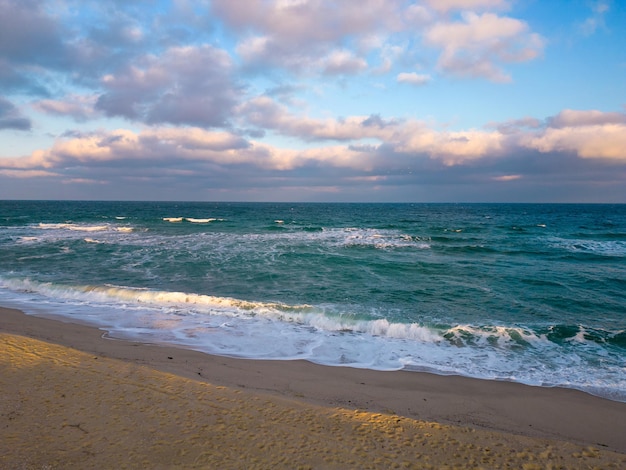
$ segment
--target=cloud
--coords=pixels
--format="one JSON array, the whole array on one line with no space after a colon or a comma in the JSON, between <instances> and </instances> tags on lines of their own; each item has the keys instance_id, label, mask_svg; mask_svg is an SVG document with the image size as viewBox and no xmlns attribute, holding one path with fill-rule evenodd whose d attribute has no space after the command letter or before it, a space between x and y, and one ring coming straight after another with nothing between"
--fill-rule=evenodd
<instances>
[{"instance_id":1,"label":"cloud","mask_svg":"<svg viewBox=\"0 0 626 470\"><path fill-rule=\"evenodd\" d=\"M543 153L558 152L572 153L582 158L589 159L600 159L618 162L626 162L626 124L605 124L601 125L585 125L572 127L548 128L541 135L527 139L526 145Z\"/></svg>"},{"instance_id":2,"label":"cloud","mask_svg":"<svg viewBox=\"0 0 626 470\"><path fill-rule=\"evenodd\" d=\"M145 55L134 62L125 66L115 74L108 74L102 77L101 85L106 91L98 97L95 108L109 116L119 116L152 124L166 123L207 127L217 127L226 125L242 90L234 75L233 62L226 51L207 45L199 46L173 47L166 50L161 56Z\"/></svg>"},{"instance_id":3,"label":"cloud","mask_svg":"<svg viewBox=\"0 0 626 470\"><path fill-rule=\"evenodd\" d=\"M538 129L542 127L542 122L538 119L530 117L526 117L524 118L516 119L498 123L489 123L484 127L487 129L494 129L503 134L514 134L522 132L526 129Z\"/></svg>"},{"instance_id":4,"label":"cloud","mask_svg":"<svg viewBox=\"0 0 626 470\"><path fill-rule=\"evenodd\" d=\"M30 119L24 117L16 106L4 97L0 96L0 130L6 129L25 130L30 130L32 126Z\"/></svg>"},{"instance_id":5,"label":"cloud","mask_svg":"<svg viewBox=\"0 0 626 470\"><path fill-rule=\"evenodd\" d=\"M402 73L398 74L397 79L397 83L404 83L419 86L425 85L431 81L430 75L424 74L419 74L412 72L414 73Z\"/></svg>"},{"instance_id":6,"label":"cloud","mask_svg":"<svg viewBox=\"0 0 626 470\"><path fill-rule=\"evenodd\" d=\"M83 122L93 118L98 117L99 113L96 112L94 108L97 98L95 95L84 96L80 95L72 94L57 100L47 99L36 101L31 105L36 109L41 112L53 115L62 116L68 116L79 122Z\"/></svg>"},{"instance_id":7,"label":"cloud","mask_svg":"<svg viewBox=\"0 0 626 470\"><path fill-rule=\"evenodd\" d=\"M611 124L626 124L626 113L610 112L604 112L596 110L577 110L565 109L555 116L548 119L549 127L554 128L561 128L587 126Z\"/></svg>"},{"instance_id":8,"label":"cloud","mask_svg":"<svg viewBox=\"0 0 626 470\"><path fill-rule=\"evenodd\" d=\"M426 0L425 3L431 8L440 12L447 12L451 10L473 10L471 11L487 9L503 9L508 7L508 0Z\"/></svg>"},{"instance_id":9,"label":"cloud","mask_svg":"<svg viewBox=\"0 0 626 470\"><path fill-rule=\"evenodd\" d=\"M565 109L555 116L546 119L547 127L537 132L519 136L520 145L544 153L563 153L575 155L584 159L603 160L607 162L626 162L626 113L604 112L596 110L577 110Z\"/></svg>"},{"instance_id":10,"label":"cloud","mask_svg":"<svg viewBox=\"0 0 626 470\"><path fill-rule=\"evenodd\" d=\"M270 129L279 134L294 137L304 141L325 141L350 142L349 149L353 151L363 153L365 149L377 149L383 146L398 154L411 155L417 158L429 158L443 162L447 166L458 165L490 155L499 155L503 148L504 136L496 131L486 131L472 130L460 132L443 132L429 128L425 123L417 120L386 120L376 114L368 116L351 116L340 119L315 119L290 113L286 107L277 103L268 96L259 96L242 105L238 110L239 114L249 124L266 129ZM368 140L366 145L358 142ZM378 152L374 152L374 157L378 158ZM372 140L378 143L372 144Z\"/></svg>"},{"instance_id":11,"label":"cloud","mask_svg":"<svg viewBox=\"0 0 626 470\"><path fill-rule=\"evenodd\" d=\"M428 45L441 50L439 65L440 71L462 77L483 77L495 81L509 81L510 77L501 68L499 64L531 60L539 55L543 48L543 39L537 34L531 33L526 23L512 18L500 17L492 13L477 14L476 11L508 8L508 2L501 0L462 0L428 1L425 6L406 2L386 2L382 0L367 0L360 2L334 2L329 0L275 1L252 0L244 10L234 2L223 0L214 0L213 12L242 37L237 46L237 53L247 66L259 69L274 67L286 69L297 73L354 74L369 70L376 74L390 72L398 60L409 61L418 51L415 46L423 39ZM463 22L449 22L446 12L460 9ZM328 58L332 56L336 60L343 56L340 66L328 66ZM378 52L379 62L373 63L372 51Z\"/></svg>"},{"instance_id":12,"label":"cloud","mask_svg":"<svg viewBox=\"0 0 626 470\"><path fill-rule=\"evenodd\" d=\"M522 177L524 176L517 174L513 175L506 175L498 176L491 178L495 181L503 182L514 181L524 178Z\"/></svg>"},{"instance_id":13,"label":"cloud","mask_svg":"<svg viewBox=\"0 0 626 470\"><path fill-rule=\"evenodd\" d=\"M310 166L332 168L349 168L353 170L369 172L379 167L395 166L394 160L388 160L390 154L401 161L433 160L449 167L460 165L489 156L497 155L502 149L502 136L496 132L473 131L461 132L442 132L430 129L418 121L385 120L378 115L349 117L341 120L319 120L307 118L296 119L281 106L266 97L260 97L252 105L257 113L247 108L249 120L260 119L265 126L287 135L297 135L303 140L333 141L341 143L305 149L282 148L246 139L233 133L210 131L199 128L150 128L138 133L123 129L85 133L75 132L57 140L50 149L37 151L24 159L4 159L0 164L0 168L15 170L57 170L62 172L64 168L114 166L126 167L137 164L173 168L193 166L199 172L207 164L223 166L246 165L266 170L287 171Z\"/></svg>"},{"instance_id":14,"label":"cloud","mask_svg":"<svg viewBox=\"0 0 626 470\"><path fill-rule=\"evenodd\" d=\"M161 197L172 197L184 190L207 188L227 194L245 194L244 199L256 194L282 194L285 199L304 193L291 190L301 185L307 186L310 200L324 188L335 188L343 198L355 191L380 191L388 197L407 197L401 188L433 187L448 188L452 199L463 193L462 186L491 188L506 197L506 191L521 191L518 196L523 199L523 188L536 187L536 198L550 197L550 187L556 180L562 185L574 187L582 172L588 185L603 184L606 191L623 183L626 124L617 122L616 113L608 113L600 119L596 113L578 111L580 116L588 114L587 119L574 120L576 125L564 127L538 126L532 117L492 126L491 130L450 131L438 129L416 120L386 119L377 114L336 119L316 119L295 116L268 97L262 96L243 106L249 113L238 116L260 120L278 135L291 133L319 142L314 148L288 148L248 139L233 132L209 130L198 127L150 127L138 132L122 129L112 131L70 132L55 141L50 148L36 151L24 158L0 158L0 175L14 179L39 178L63 184L74 182L91 182L99 187L116 188L125 182L133 188L160 185L177 190ZM485 189L481 197L488 199L494 195ZM497 129L502 126L511 131L505 134ZM589 123L589 116L603 124ZM556 117L542 121L553 122Z\"/></svg>"},{"instance_id":15,"label":"cloud","mask_svg":"<svg viewBox=\"0 0 626 470\"><path fill-rule=\"evenodd\" d=\"M138 133L123 129L85 133L75 133L72 137L58 139L50 149L36 151L24 158L0 158L0 171L15 173L21 171L28 172L41 171L62 173L72 171L72 177L91 178L103 168L114 169L115 176L144 173L148 161L152 172L159 168L158 173L173 174L185 168L189 174L202 175L219 167L235 168L245 165L262 170L288 171L314 163L328 165L332 167L371 168L371 163L359 153L344 146L333 146L302 150L278 148L246 140L239 136L226 132L209 131L199 128L151 128Z\"/></svg>"},{"instance_id":16,"label":"cloud","mask_svg":"<svg viewBox=\"0 0 626 470\"><path fill-rule=\"evenodd\" d=\"M50 69L58 70L70 63L72 54L71 48L64 43L62 30L54 19L47 14L41 1L33 0L16 1L8 0L0 0L0 89L44 96L49 94Z\"/></svg>"},{"instance_id":17,"label":"cloud","mask_svg":"<svg viewBox=\"0 0 626 470\"><path fill-rule=\"evenodd\" d=\"M14 180L17 179L29 179L36 178L53 177L57 177L62 176L57 173L48 171L40 170L25 170L3 169L0 166L0 175Z\"/></svg>"},{"instance_id":18,"label":"cloud","mask_svg":"<svg viewBox=\"0 0 626 470\"><path fill-rule=\"evenodd\" d=\"M512 78L498 65L501 63L510 63L527 61L536 58L543 51L544 41L538 34L529 32L528 26L525 22L511 18L498 16L492 13L478 14L464 11L461 22L438 22L425 33L426 42L443 50L437 64L442 71L462 77L481 77L498 82L508 82Z\"/></svg>"},{"instance_id":19,"label":"cloud","mask_svg":"<svg viewBox=\"0 0 626 470\"><path fill-rule=\"evenodd\" d=\"M454 132L442 132L426 128L422 125L421 129L408 129L392 144L395 152L411 155L426 155L431 159L439 161L449 167L468 164L484 158L496 158L502 155L505 145L504 137L499 133L473 130Z\"/></svg>"},{"instance_id":20,"label":"cloud","mask_svg":"<svg viewBox=\"0 0 626 470\"><path fill-rule=\"evenodd\" d=\"M246 2L246 8L241 8L238 3L227 0L214 0L212 4L214 13L224 21L228 26L242 35L237 47L237 53L248 67L265 68L269 66L287 69L299 73L350 74L362 71L367 65L365 55L371 47L381 47L387 34L403 29L401 3L378 0L365 0L358 2L337 2L329 0L294 1L276 0L272 1L252 0ZM348 45L352 51L347 53ZM338 47L339 43L347 47ZM376 41L370 40L377 37Z\"/></svg>"},{"instance_id":21,"label":"cloud","mask_svg":"<svg viewBox=\"0 0 626 470\"><path fill-rule=\"evenodd\" d=\"M591 8L592 10L591 14L583 23L579 25L579 29L584 36L589 36L594 34L598 28L605 28L605 23L604 18L610 9L610 4L605 0L598 0L592 4Z\"/></svg>"},{"instance_id":22,"label":"cloud","mask_svg":"<svg viewBox=\"0 0 626 470\"><path fill-rule=\"evenodd\" d=\"M367 62L362 58L355 56L352 52L345 50L335 50L321 60L321 68L326 75L354 74L367 68Z\"/></svg>"},{"instance_id":23,"label":"cloud","mask_svg":"<svg viewBox=\"0 0 626 470\"><path fill-rule=\"evenodd\" d=\"M0 29L1 33L0 48L0 56L14 64L35 64L51 66L65 65L68 57L68 50L62 39L62 31L58 24L44 10L44 5L41 1L33 0L14 1L10 0L0 0Z\"/></svg>"}]
</instances>

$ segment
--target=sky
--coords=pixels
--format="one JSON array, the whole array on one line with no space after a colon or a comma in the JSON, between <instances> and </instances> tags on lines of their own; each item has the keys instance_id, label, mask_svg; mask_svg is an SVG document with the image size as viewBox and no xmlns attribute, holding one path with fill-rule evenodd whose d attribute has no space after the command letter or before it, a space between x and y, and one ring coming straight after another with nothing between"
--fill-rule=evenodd
<instances>
[{"instance_id":1,"label":"sky","mask_svg":"<svg viewBox=\"0 0 626 470\"><path fill-rule=\"evenodd\" d=\"M0 199L348 202L557 202L626 203L626 1L622 0L95 0L0 0Z\"/></svg>"}]
</instances>

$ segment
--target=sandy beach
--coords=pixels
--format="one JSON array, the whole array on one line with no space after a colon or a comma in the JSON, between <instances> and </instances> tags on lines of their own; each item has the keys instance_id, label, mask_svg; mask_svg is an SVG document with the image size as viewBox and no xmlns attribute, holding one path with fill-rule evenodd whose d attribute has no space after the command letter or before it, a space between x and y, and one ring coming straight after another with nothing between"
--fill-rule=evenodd
<instances>
[{"instance_id":1,"label":"sandy beach","mask_svg":"<svg viewBox=\"0 0 626 470\"><path fill-rule=\"evenodd\" d=\"M414 372L385 372L337 367L326 367L300 361L254 361L212 356L191 350L110 339L105 332L88 326L24 314L17 310L0 308L0 469L175 468L622 468L626 467L626 405L569 389L531 387L513 383L487 381Z\"/></svg>"}]
</instances>

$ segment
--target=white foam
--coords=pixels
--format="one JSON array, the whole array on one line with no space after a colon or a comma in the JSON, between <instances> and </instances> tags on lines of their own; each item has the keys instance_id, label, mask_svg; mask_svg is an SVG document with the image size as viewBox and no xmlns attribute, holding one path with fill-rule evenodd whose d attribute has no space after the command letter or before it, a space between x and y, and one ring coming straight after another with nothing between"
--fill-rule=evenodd
<instances>
[{"instance_id":1,"label":"white foam","mask_svg":"<svg viewBox=\"0 0 626 470\"><path fill-rule=\"evenodd\" d=\"M47 312L68 316L90 322L109 331L112 336L161 343L174 343L213 354L262 359L306 359L315 363L385 370L409 368L447 374L457 374L489 379L512 380L533 385L557 385L581 389L626 402L626 377L620 367L587 368L583 352L590 349L600 350L602 346L586 339L583 331L563 346L550 341L546 337L523 327L459 325L441 328L416 323L398 323L382 318L365 318L359 315L333 313L333 306L291 305L275 302L263 302L182 292L155 291L121 286L67 286L21 279L0 278L0 298L5 305L14 301L19 307L31 312L38 308L45 308Z\"/></svg>"},{"instance_id":2,"label":"white foam","mask_svg":"<svg viewBox=\"0 0 626 470\"><path fill-rule=\"evenodd\" d=\"M22 243L36 242L40 240L39 239L38 237L30 236L23 236L18 238L19 242Z\"/></svg>"},{"instance_id":3,"label":"white foam","mask_svg":"<svg viewBox=\"0 0 626 470\"><path fill-rule=\"evenodd\" d=\"M214 218L186 218L185 220L191 223L195 223L204 224L212 222L218 220Z\"/></svg>"},{"instance_id":4,"label":"white foam","mask_svg":"<svg viewBox=\"0 0 626 470\"><path fill-rule=\"evenodd\" d=\"M568 239L552 237L548 240L550 245L555 248L559 248L574 253L592 253L607 256L626 256L626 241L614 240L604 240Z\"/></svg>"},{"instance_id":5,"label":"white foam","mask_svg":"<svg viewBox=\"0 0 626 470\"><path fill-rule=\"evenodd\" d=\"M105 231L109 230L109 226L107 225L83 225L69 224L67 228L71 230L78 231L92 232Z\"/></svg>"},{"instance_id":6,"label":"white foam","mask_svg":"<svg viewBox=\"0 0 626 470\"><path fill-rule=\"evenodd\" d=\"M341 229L324 229L320 238L325 238L332 245L372 247L379 249L409 248L426 249L431 247L428 239L424 239L405 234L396 230L382 230L366 228L358 228L352 227Z\"/></svg>"},{"instance_id":7,"label":"white foam","mask_svg":"<svg viewBox=\"0 0 626 470\"><path fill-rule=\"evenodd\" d=\"M39 223L38 228L48 231L56 230L59 231L68 230L74 232L100 232L115 231L127 233L133 231L133 228L128 226L119 227L108 224L100 225L65 223Z\"/></svg>"}]
</instances>

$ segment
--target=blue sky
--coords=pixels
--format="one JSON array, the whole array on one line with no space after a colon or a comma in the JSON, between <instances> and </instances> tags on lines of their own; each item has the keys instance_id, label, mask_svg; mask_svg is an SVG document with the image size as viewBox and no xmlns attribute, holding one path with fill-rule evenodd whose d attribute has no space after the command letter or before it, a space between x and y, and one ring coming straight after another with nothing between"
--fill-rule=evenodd
<instances>
[{"instance_id":1,"label":"blue sky","mask_svg":"<svg viewBox=\"0 0 626 470\"><path fill-rule=\"evenodd\" d=\"M626 2L619 0L524 1L508 0L159 0L0 0L0 199L34 199L451 202L626 202Z\"/></svg>"}]
</instances>

